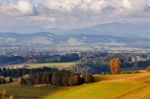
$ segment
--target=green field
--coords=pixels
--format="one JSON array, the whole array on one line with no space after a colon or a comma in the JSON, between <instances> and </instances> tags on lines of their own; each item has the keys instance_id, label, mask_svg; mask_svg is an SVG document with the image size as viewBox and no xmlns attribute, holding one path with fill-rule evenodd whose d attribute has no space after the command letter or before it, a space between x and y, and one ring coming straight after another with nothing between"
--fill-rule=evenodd
<instances>
[{"instance_id":1,"label":"green field","mask_svg":"<svg viewBox=\"0 0 150 99\"><path fill-rule=\"evenodd\" d=\"M42 66L43 68L43 66L50 67L65 67L63 68L73 66L75 65L75 62L68 62L66 63L46 63L32 64L27 64L31 67L29 68L38 68Z\"/></svg>"},{"instance_id":2,"label":"green field","mask_svg":"<svg viewBox=\"0 0 150 99\"><path fill-rule=\"evenodd\" d=\"M11 84L6 84L4 85L0 85L0 90L2 93L5 89L7 95L21 96L32 97L38 97L45 96L51 93L56 92L54 91L59 89L60 88L55 86L47 87L41 87L27 86L22 86Z\"/></svg>"},{"instance_id":3,"label":"green field","mask_svg":"<svg viewBox=\"0 0 150 99\"><path fill-rule=\"evenodd\" d=\"M146 83L146 82L150 82L150 74L145 73L143 74L132 74L116 75L112 75L98 76L97 74L96 78L98 82L97 82L76 87L70 87L66 89L68 90L62 89L64 90L59 90L52 94L49 94L51 95L45 97L45 99L82 99L150 99L150 87L149 85L150 83ZM101 81L102 80L104 81Z\"/></svg>"},{"instance_id":4,"label":"green field","mask_svg":"<svg viewBox=\"0 0 150 99\"><path fill-rule=\"evenodd\" d=\"M111 75L95 75L96 82L79 86L67 87L58 87L54 86L46 87L42 87L24 86L17 86L12 84L6 85L0 85L0 91L4 90L5 89L7 94L10 95L21 96L38 97L42 97L42 99L150 99L150 74L148 73L140 73L136 74L129 74Z\"/></svg>"},{"instance_id":5,"label":"green field","mask_svg":"<svg viewBox=\"0 0 150 99\"><path fill-rule=\"evenodd\" d=\"M30 67L28 68L36 68L45 67L43 66L48 67L62 67L66 68L72 66L74 66L76 62L64 62L62 63L39 63L25 64L21 64L11 65L14 66L21 66L26 65Z\"/></svg>"}]
</instances>

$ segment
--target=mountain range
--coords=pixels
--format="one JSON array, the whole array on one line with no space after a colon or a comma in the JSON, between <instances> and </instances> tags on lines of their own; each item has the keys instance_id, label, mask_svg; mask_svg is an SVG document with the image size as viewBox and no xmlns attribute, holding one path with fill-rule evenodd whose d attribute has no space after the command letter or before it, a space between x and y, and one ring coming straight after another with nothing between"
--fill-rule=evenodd
<instances>
[{"instance_id":1,"label":"mountain range","mask_svg":"<svg viewBox=\"0 0 150 99\"><path fill-rule=\"evenodd\" d=\"M79 32L75 34L76 33L64 34L57 34L46 32L40 32L38 33L30 34L26 34L8 33L0 33L0 47L35 47L60 46L78 46L85 45L83 46L95 45L120 46L125 46L142 47L150 47L150 43L149 45L150 39L135 37L116 36L107 35L91 34L85 34L79 33Z\"/></svg>"}]
</instances>

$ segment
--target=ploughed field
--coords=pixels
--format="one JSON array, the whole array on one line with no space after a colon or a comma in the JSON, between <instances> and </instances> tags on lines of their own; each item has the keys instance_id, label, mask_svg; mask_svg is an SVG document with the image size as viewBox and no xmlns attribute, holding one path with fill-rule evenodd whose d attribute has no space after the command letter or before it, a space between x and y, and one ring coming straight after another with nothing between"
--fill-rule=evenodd
<instances>
[{"instance_id":1,"label":"ploughed field","mask_svg":"<svg viewBox=\"0 0 150 99\"><path fill-rule=\"evenodd\" d=\"M32 97L44 99L150 99L150 73L139 73L135 74L129 74L111 75L95 75L95 78L96 82L79 86L65 87L49 86L45 87L37 86L23 86L14 84L4 85L0 85L0 89L1 93L4 89L6 92L6 94L11 95L17 96Z\"/></svg>"}]
</instances>

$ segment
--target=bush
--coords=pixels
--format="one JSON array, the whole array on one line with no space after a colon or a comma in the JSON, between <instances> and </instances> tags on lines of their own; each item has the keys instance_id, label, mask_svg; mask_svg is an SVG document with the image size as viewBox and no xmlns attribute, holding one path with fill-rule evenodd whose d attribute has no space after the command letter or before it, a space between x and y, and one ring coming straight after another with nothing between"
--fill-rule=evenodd
<instances>
[{"instance_id":1,"label":"bush","mask_svg":"<svg viewBox=\"0 0 150 99\"><path fill-rule=\"evenodd\" d=\"M6 84L6 82L4 78L0 78L0 84Z\"/></svg>"},{"instance_id":2,"label":"bush","mask_svg":"<svg viewBox=\"0 0 150 99\"><path fill-rule=\"evenodd\" d=\"M11 77L6 77L5 79L6 83L10 83L14 81L13 80Z\"/></svg>"},{"instance_id":3,"label":"bush","mask_svg":"<svg viewBox=\"0 0 150 99\"><path fill-rule=\"evenodd\" d=\"M26 84L26 82L24 78L20 77L18 80L18 83L21 84Z\"/></svg>"}]
</instances>

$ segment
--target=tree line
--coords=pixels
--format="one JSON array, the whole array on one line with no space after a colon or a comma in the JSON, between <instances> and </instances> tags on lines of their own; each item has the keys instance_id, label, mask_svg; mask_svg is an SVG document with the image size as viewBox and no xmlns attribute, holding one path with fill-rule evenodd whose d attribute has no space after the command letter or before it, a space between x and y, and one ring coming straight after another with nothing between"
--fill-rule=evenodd
<instances>
[{"instance_id":1,"label":"tree line","mask_svg":"<svg viewBox=\"0 0 150 99\"><path fill-rule=\"evenodd\" d=\"M76 53L72 53L68 54L64 54L60 55L58 54L54 55L44 54L45 55L41 54L40 55L36 54L38 55L28 56L29 55L25 56L16 56L10 55L12 56L7 55L9 56L5 55L0 55L0 66L15 64L30 63L40 63L55 62L71 62L80 60L80 56Z\"/></svg>"},{"instance_id":2,"label":"tree line","mask_svg":"<svg viewBox=\"0 0 150 99\"><path fill-rule=\"evenodd\" d=\"M68 71L62 70L62 71L46 72L39 73L32 75L28 76L30 77L25 78L21 77L22 78L18 78L20 79L20 83L23 84L33 85L40 84L49 84L59 86L71 86L80 85L84 83L89 83L94 81L94 77L92 75L88 74L84 74L84 75L73 73Z\"/></svg>"},{"instance_id":3,"label":"tree line","mask_svg":"<svg viewBox=\"0 0 150 99\"><path fill-rule=\"evenodd\" d=\"M80 85L84 83L89 83L94 81L94 77L92 75L88 74L84 74L74 73L69 71L63 70L59 70L51 68L49 68L43 67L45 68L29 69L7 69L5 68L1 69L2 73L6 74L2 77L2 75L0 79L0 84L10 83L13 82L13 78L17 78L17 82L20 84L32 85L43 84L49 84L59 86L71 86Z\"/></svg>"}]
</instances>

